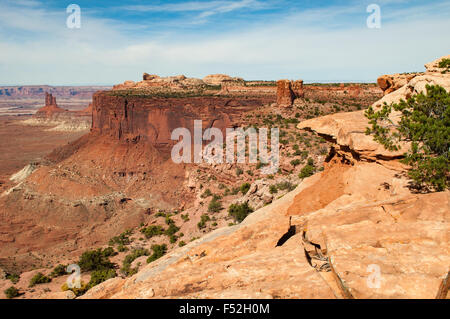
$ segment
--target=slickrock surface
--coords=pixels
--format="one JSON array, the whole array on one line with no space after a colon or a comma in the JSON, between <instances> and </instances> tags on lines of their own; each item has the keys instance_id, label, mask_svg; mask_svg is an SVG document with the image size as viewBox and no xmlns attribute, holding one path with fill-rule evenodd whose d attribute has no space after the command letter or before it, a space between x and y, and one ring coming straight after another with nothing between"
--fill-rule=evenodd
<instances>
[{"instance_id":1,"label":"slickrock surface","mask_svg":"<svg viewBox=\"0 0 450 319\"><path fill-rule=\"evenodd\" d=\"M311 130L334 142L323 171L306 179L292 192L253 213L237 226L219 229L184 247L176 249L160 259L148 265L130 279L113 278L91 289L83 298L325 298L447 298L450 258L450 192L423 194L412 193L405 172L405 167L398 162L402 152L388 152L364 134L367 122L362 111L325 116L304 121L297 128ZM449 75L427 72L412 79L400 89L384 96L382 101L393 101L418 92L428 83L442 84L448 91Z\"/></svg>"}]
</instances>

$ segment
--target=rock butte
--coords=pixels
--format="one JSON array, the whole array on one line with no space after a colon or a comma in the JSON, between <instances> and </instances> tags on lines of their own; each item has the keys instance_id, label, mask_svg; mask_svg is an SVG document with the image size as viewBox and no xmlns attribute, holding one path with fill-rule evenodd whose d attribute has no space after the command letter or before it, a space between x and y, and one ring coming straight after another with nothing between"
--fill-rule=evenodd
<instances>
[{"instance_id":1,"label":"rock butte","mask_svg":"<svg viewBox=\"0 0 450 319\"><path fill-rule=\"evenodd\" d=\"M78 111L71 111L60 108L57 104L56 99L57 98L45 91L45 105L41 108L29 119L22 122L23 124L30 125L36 125L53 126L48 130L57 131L85 131L90 130L92 118L92 106L89 106L82 110Z\"/></svg>"},{"instance_id":2,"label":"rock butte","mask_svg":"<svg viewBox=\"0 0 450 319\"><path fill-rule=\"evenodd\" d=\"M368 125L362 111L331 115L300 122L297 128L311 130L335 142L324 171L306 179L292 192L253 213L237 226L219 229L181 248L176 249L160 259L148 265L131 278L113 278L91 289L82 298L357 298L446 298L449 284L450 246L450 191L428 194L412 194L404 174L405 168L397 161L401 154L385 151L364 135L364 127ZM384 96L382 102L408 98L408 92L414 93L424 89L426 83L441 83L448 90L449 75L427 72L411 79L399 89ZM381 271L378 284L371 283L374 266Z\"/></svg>"}]
</instances>

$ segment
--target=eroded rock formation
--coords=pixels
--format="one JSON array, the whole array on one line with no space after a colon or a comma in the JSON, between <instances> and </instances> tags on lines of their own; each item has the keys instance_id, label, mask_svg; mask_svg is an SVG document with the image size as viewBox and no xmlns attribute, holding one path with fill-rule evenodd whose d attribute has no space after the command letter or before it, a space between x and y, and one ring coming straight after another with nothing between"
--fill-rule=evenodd
<instances>
[{"instance_id":1,"label":"eroded rock formation","mask_svg":"<svg viewBox=\"0 0 450 319\"><path fill-rule=\"evenodd\" d=\"M57 105L56 98L51 94L45 91L45 105L41 108L29 119L22 122L23 124L30 125L35 125L52 126L49 130L56 131L86 131L90 129L91 125L91 113L89 107L79 111L71 111L61 108Z\"/></svg>"},{"instance_id":2,"label":"eroded rock formation","mask_svg":"<svg viewBox=\"0 0 450 319\"><path fill-rule=\"evenodd\" d=\"M303 80L289 81L291 80L277 80L277 102L278 106L286 107L291 106L296 98L304 98L303 84Z\"/></svg>"}]
</instances>

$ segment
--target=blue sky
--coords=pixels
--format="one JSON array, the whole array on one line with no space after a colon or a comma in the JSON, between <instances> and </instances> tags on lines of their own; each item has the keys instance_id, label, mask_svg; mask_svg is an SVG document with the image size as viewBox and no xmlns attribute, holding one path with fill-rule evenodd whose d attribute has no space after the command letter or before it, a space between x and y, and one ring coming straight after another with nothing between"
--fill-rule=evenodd
<instances>
[{"instance_id":1,"label":"blue sky","mask_svg":"<svg viewBox=\"0 0 450 319\"><path fill-rule=\"evenodd\" d=\"M165 76L180 74L199 78L212 73L224 73L250 80L273 80L282 78L303 79L307 82L374 81L380 74L423 70L423 64L450 53L450 1L434 0L421 1L393 0L348 1L296 0L242 0L142 1L86 0L80 1L0 0L0 85L25 85L34 84L67 85L115 84L128 80L140 80L143 72ZM71 2L81 6L81 29L68 29L66 8ZM370 13L366 12L367 6L373 3L381 7L381 29L369 29L365 23Z\"/></svg>"}]
</instances>

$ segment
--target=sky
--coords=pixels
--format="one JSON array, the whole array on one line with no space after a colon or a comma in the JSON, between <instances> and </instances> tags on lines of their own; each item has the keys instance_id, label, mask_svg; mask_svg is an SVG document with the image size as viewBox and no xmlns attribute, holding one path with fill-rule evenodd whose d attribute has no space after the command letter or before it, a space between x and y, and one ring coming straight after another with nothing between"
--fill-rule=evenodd
<instances>
[{"instance_id":1,"label":"sky","mask_svg":"<svg viewBox=\"0 0 450 319\"><path fill-rule=\"evenodd\" d=\"M223 73L252 80L302 79L306 82L375 82L379 75L424 70L424 64L444 55L450 54L450 1L436 0L357 0L335 0L331 1L313 0L187 0L145 1L87 0L51 1L31 0L0 0L0 85L113 85L127 80L140 81L144 72L166 76L183 74L189 77L201 78L209 74ZM68 28L67 20L71 13L66 11L70 3L80 6L80 28ZM380 7L380 28L369 28L366 21L373 13L366 10L371 3Z\"/></svg>"}]
</instances>

